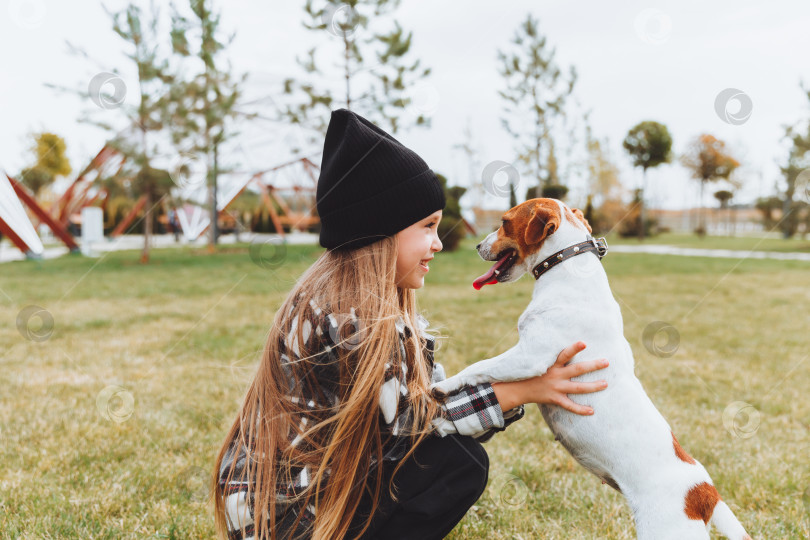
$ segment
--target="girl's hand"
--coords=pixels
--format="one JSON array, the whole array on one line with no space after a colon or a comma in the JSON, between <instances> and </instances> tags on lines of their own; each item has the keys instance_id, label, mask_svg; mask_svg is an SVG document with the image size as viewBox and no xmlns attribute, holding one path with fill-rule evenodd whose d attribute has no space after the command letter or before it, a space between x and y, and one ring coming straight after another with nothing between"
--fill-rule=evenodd
<instances>
[{"instance_id":1,"label":"girl's hand","mask_svg":"<svg viewBox=\"0 0 810 540\"><path fill-rule=\"evenodd\" d=\"M579 404L570 399L567 394L575 394L596 392L607 387L607 382L603 380L591 382L577 382L569 380L573 377L609 366L605 358L566 366L574 357L586 347L583 342L579 341L561 351L553 365L543 375L517 381L491 383L495 394L504 411L526 403L556 404L572 412L582 415L594 414L591 407Z\"/></svg>"}]
</instances>

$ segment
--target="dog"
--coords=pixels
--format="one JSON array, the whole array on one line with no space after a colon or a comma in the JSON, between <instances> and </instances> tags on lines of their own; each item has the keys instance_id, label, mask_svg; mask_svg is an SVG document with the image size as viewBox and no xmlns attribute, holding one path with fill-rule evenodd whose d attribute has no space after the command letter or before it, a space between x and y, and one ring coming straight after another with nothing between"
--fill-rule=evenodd
<instances>
[{"instance_id":1,"label":"dog","mask_svg":"<svg viewBox=\"0 0 810 540\"><path fill-rule=\"evenodd\" d=\"M578 415L556 405L539 404L542 415L556 438L581 465L624 496L632 510L639 540L708 540L712 524L730 540L752 540L718 492L705 468L681 447L666 420L655 407L635 375L633 351L624 336L621 310L614 298L600 260L607 250L605 241L597 242L591 235L592 229L581 211L553 198L534 198L514 207L502 215L502 225L476 246L481 259L496 263L472 284L477 290L488 284L513 282L531 271L536 280L531 301L518 320L519 342L503 354L472 364L455 375L430 386L437 397L466 385L523 379L544 374L564 347L582 339L588 348L578 353L573 363L606 357L610 362L609 367L573 378L580 381L607 380L609 386L600 392L570 395L575 401L593 407L593 415Z\"/></svg>"}]
</instances>

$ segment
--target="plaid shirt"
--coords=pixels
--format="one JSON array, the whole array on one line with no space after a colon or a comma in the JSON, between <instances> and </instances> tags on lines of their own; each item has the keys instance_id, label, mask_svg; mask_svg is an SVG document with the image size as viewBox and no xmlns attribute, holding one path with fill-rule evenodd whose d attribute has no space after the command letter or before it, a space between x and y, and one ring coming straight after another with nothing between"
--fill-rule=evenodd
<instances>
[{"instance_id":1,"label":"plaid shirt","mask_svg":"<svg viewBox=\"0 0 810 540\"><path fill-rule=\"evenodd\" d=\"M442 437L454 433L470 436L483 443L524 415L523 404L503 413L489 382L465 387L449 395L442 405L438 416L432 420L433 434ZM412 412L408 405L407 368L403 360L398 367L386 362L385 380L381 391L379 417L381 433L383 437L383 461L393 461L401 459L409 448L409 428L412 423ZM338 403L335 386L338 379L336 346L352 346L351 339L340 341L338 330L347 320L338 321L332 313L326 314L311 300L310 310L306 310L303 333L307 351L317 350L314 376L321 385L320 391L332 407ZM241 447L232 481L227 484L226 479L234 458L233 445L222 461L220 480L223 489L230 540L250 540L254 538L253 497L246 505L247 483L238 481L245 462L244 452ZM310 469L305 467L290 467L292 483L277 483L276 498L276 522L278 538L287 538L292 532L294 538L308 538L315 515L315 508L311 505L304 509L290 501L291 496L308 486L310 481ZM445 377L443 366L433 360L434 338L422 331L429 325L423 316L417 315L421 333L426 339L424 354L432 368L431 375L432 382L442 381ZM293 339L299 322L297 318L292 321L291 331L286 339L279 343L283 363L301 358L297 340ZM400 316L396 324L399 335L400 358L405 358L405 341L412 333ZM314 395L288 395L293 402L304 402L308 410L316 410L323 405ZM303 510L300 526L293 532L292 525ZM301 428L307 426L307 418L302 416L298 421ZM300 444L300 436L291 437L290 445ZM345 319L357 321L353 310ZM289 381L291 394L296 387L294 381ZM240 524L245 526L244 534L240 529ZM372 457L371 466L377 466Z\"/></svg>"}]
</instances>

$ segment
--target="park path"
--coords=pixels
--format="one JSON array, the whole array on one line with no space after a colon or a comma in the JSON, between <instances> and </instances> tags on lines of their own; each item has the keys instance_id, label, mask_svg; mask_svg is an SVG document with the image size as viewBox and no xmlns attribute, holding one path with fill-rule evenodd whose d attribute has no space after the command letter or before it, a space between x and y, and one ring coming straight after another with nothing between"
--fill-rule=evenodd
<instances>
[{"instance_id":1,"label":"park path","mask_svg":"<svg viewBox=\"0 0 810 540\"><path fill-rule=\"evenodd\" d=\"M645 253L667 255L694 256L721 258L743 258L810 261L810 253L798 252L785 252L738 250L722 249L688 248L654 244L636 245L619 245L609 245L609 251L624 253Z\"/></svg>"},{"instance_id":2,"label":"park path","mask_svg":"<svg viewBox=\"0 0 810 540\"><path fill-rule=\"evenodd\" d=\"M810 253L736 250L724 249L689 248L655 244L633 245L615 244L609 246L609 252L624 253L644 253L664 255L694 256L720 258L742 258L810 261ZM144 238L140 235L124 235L115 240L92 245L97 256L104 252L123 250L141 250ZM204 247L208 238L202 237L191 243L181 237L181 241L175 244L173 235L154 235L152 248L157 249L185 246ZM318 244L318 234L294 232L287 234L287 244ZM24 255L12 245L4 243L0 252L0 263L25 259ZM255 239L281 241L280 236L273 234L253 234L241 233L240 238L241 242L251 241ZM44 249L43 260L62 256L69 251L63 246L49 246ZM220 244L232 244L235 240L233 235L224 235L220 237Z\"/></svg>"},{"instance_id":3,"label":"park path","mask_svg":"<svg viewBox=\"0 0 810 540\"><path fill-rule=\"evenodd\" d=\"M101 256L104 252L126 250L141 250L143 246L143 235L122 235L116 239L92 244L92 256ZM173 234L165 234L161 235L153 235L151 248L156 249L191 246L192 247L205 247L208 241L207 237L202 236L194 241L189 242L181 235L179 242L175 242ZM6 240L0 248L0 263L25 259L25 255L18 249ZM313 233L302 233L298 231L286 234L286 243L291 244L318 244L318 235ZM278 234L266 234L240 233L240 242L266 241L283 242ZM62 256L69 252L68 248L62 245L46 245L41 259L50 259ZM219 236L219 244L223 245L235 243L235 236L230 234Z\"/></svg>"}]
</instances>

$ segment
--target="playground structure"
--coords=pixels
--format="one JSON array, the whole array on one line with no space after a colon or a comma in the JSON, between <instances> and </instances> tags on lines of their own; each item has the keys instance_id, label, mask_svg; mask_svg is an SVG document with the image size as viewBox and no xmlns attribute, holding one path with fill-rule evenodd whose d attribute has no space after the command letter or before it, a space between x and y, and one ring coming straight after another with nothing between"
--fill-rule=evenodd
<instances>
[{"instance_id":1,"label":"playground structure","mask_svg":"<svg viewBox=\"0 0 810 540\"><path fill-rule=\"evenodd\" d=\"M44 248L36 231L39 224L46 224L56 237L73 253L79 252L79 247L69 229L70 218L86 206L91 206L101 197L101 209L106 208L106 189L99 189L92 197L88 194L96 179L114 169L114 174L119 174L126 158L106 144L83 171L78 175L48 212L39 205L34 197L20 181L5 173L3 209L0 213L0 230L28 258L39 258ZM23 205L28 208L33 215L33 222L24 211Z\"/></svg>"},{"instance_id":2,"label":"playground structure","mask_svg":"<svg viewBox=\"0 0 810 540\"><path fill-rule=\"evenodd\" d=\"M218 218L227 213L229 206L252 184L259 192L276 230L281 237L285 237L284 227L296 228L302 231L319 222L318 216L311 214L315 206L314 199L317 183L317 166L307 157L301 157L265 170L256 172L228 173L222 177L233 176L237 179L219 188L223 194L218 197L217 206ZM174 208L178 215L178 220L184 235L190 241L194 241L206 232L210 226L210 211L201 204L186 203L179 208ZM303 169L310 185L299 185L294 182L289 187L266 182L266 178L299 164ZM125 232L143 209L147 198L141 196L133 208L116 227L110 236L116 238ZM291 194L298 207L293 210L284 198L286 194ZM273 201L283 210L282 216L277 212Z\"/></svg>"},{"instance_id":3,"label":"playground structure","mask_svg":"<svg viewBox=\"0 0 810 540\"><path fill-rule=\"evenodd\" d=\"M36 230L44 223L73 254L80 251L71 229L80 224L82 207L97 206L105 210L110 196L106 188L98 185L98 179L121 176L127 158L111 145L105 145L69 185L49 210L45 210L22 183L8 174L4 174L0 186L0 232L29 258L39 258L44 250ZM319 217L314 215L318 168L309 157L298 157L287 162L259 171L221 174L217 207L217 218L228 217L228 208L249 186L259 193L277 233L285 239L285 228L303 231L319 222ZM210 228L210 210L202 203L186 202L178 208L170 208L176 212L178 224L187 240L194 241ZM142 195L109 235L109 239L115 239L128 230L144 209L146 197ZM203 181L196 191L205 198L206 187ZM289 182L282 182L282 173L286 173ZM301 169L302 173L289 174L294 169ZM167 213L169 209L164 201L163 206Z\"/></svg>"},{"instance_id":4,"label":"playground structure","mask_svg":"<svg viewBox=\"0 0 810 540\"><path fill-rule=\"evenodd\" d=\"M284 226L305 231L313 225L319 223L319 217L312 214L315 207L315 195L317 184L317 177L316 172L319 168L307 157L301 157L266 170L257 172L251 175L238 191L224 203L220 209L220 213L225 212L231 204L249 185L253 184L259 189L262 199L277 232L284 238ZM278 175L281 171L300 164L311 185L298 185L294 183L288 187L282 187L274 183L267 182L266 177ZM291 208L284 198L284 194L291 194L290 198L295 204L296 208ZM283 214L279 215L274 208L273 201L283 210Z\"/></svg>"},{"instance_id":5,"label":"playground structure","mask_svg":"<svg viewBox=\"0 0 810 540\"><path fill-rule=\"evenodd\" d=\"M18 184L11 178L0 174L0 233L5 236L29 258L36 258L41 256L44 248L31 222L22 205L18 191Z\"/></svg>"},{"instance_id":6,"label":"playground structure","mask_svg":"<svg viewBox=\"0 0 810 540\"><path fill-rule=\"evenodd\" d=\"M32 193L19 181L9 175L0 174L0 231L28 258L39 258L44 250L37 231L43 224L73 253L81 252L74 235L78 234L83 207L96 206L106 212L110 197L107 189L99 180L114 178L124 181L130 180L131 171L125 171L126 156L113 146L111 141L103 146L47 211L37 201ZM241 226L241 221L229 208L248 189L258 194L276 233L286 242L286 231L306 231L320 222L315 201L319 167L312 160L316 155L301 155L270 167L256 167L252 170L220 173L218 177L217 220ZM194 242L209 230L211 221L205 170L197 170L183 182L174 177L173 197L153 202L160 205L164 213L157 219L167 225L171 214L174 219L171 223L173 232L181 232L187 241ZM146 195L140 197L106 237L112 241L130 230L145 208ZM277 141L258 143L256 154L265 154L265 149L283 146ZM475 236L477 229L462 217L464 228ZM254 158L246 154L243 162L252 163ZM185 157L177 154L168 159L181 160Z\"/></svg>"}]
</instances>

